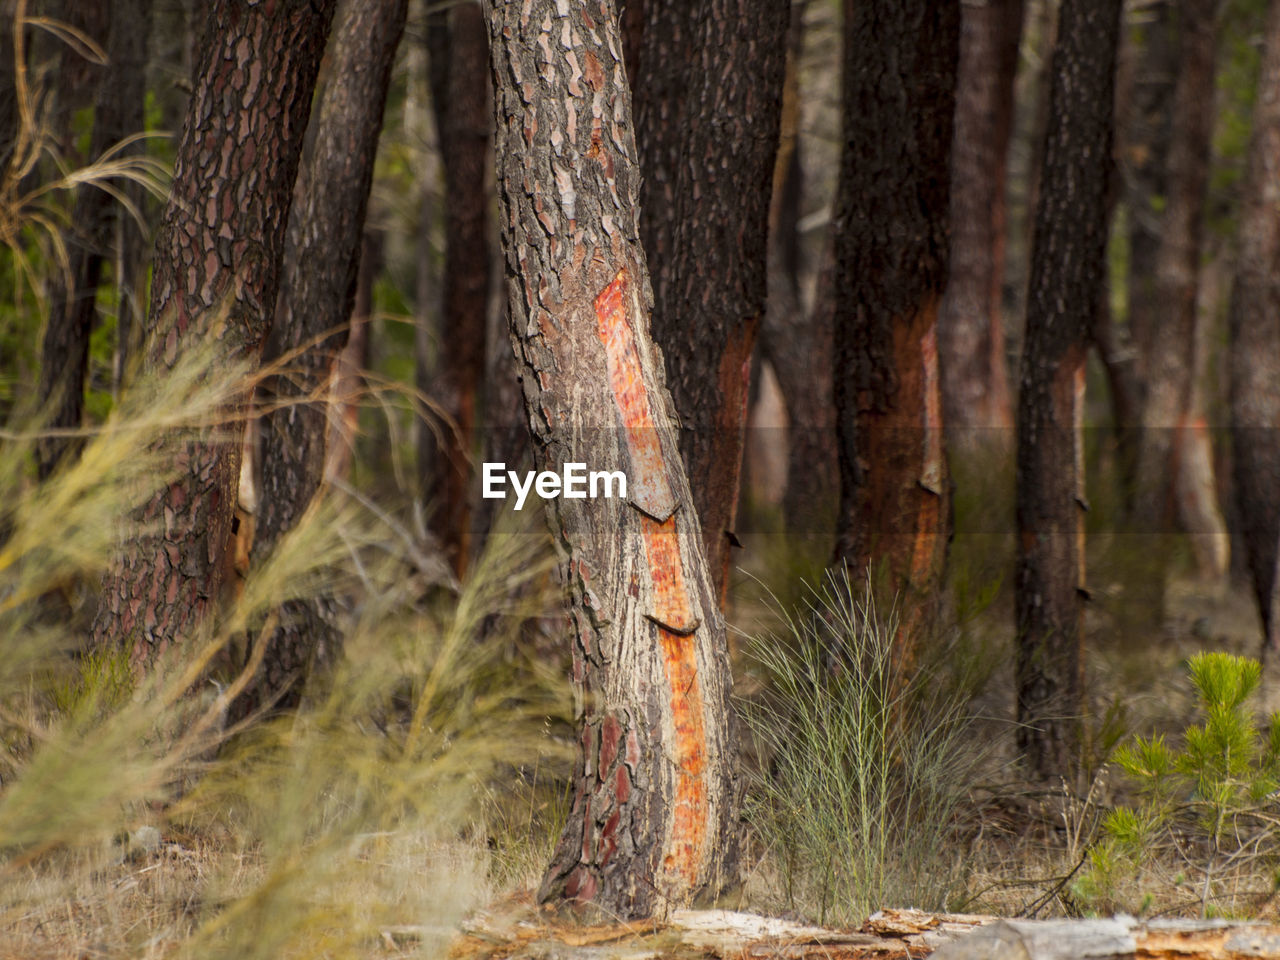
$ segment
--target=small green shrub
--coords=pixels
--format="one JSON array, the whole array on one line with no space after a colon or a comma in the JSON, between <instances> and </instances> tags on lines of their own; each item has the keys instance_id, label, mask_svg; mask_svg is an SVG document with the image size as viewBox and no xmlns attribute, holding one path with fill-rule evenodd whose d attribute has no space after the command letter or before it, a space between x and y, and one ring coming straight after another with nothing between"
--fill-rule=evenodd
<instances>
[{"instance_id":1,"label":"small green shrub","mask_svg":"<svg viewBox=\"0 0 1280 960\"><path fill-rule=\"evenodd\" d=\"M1261 728L1245 705L1260 683L1261 667L1257 660L1217 652L1196 654L1187 663L1204 722L1187 727L1178 750L1161 736L1139 737L1117 749L1114 760L1135 784L1135 803L1114 808L1103 821L1104 836L1090 852L1088 868L1074 886L1077 896L1102 910L1136 908L1124 891L1133 879L1144 904L1151 902L1150 884L1161 880L1151 865L1167 865L1173 887L1187 886L1189 876L1199 879L1196 894L1202 917L1233 911L1230 905L1217 902L1217 889L1231 880L1233 897L1246 873L1255 878L1276 865L1280 805L1275 794L1280 784L1280 714L1273 714ZM1267 897L1274 891L1258 890Z\"/></svg>"},{"instance_id":2,"label":"small green shrub","mask_svg":"<svg viewBox=\"0 0 1280 960\"><path fill-rule=\"evenodd\" d=\"M753 827L779 863L785 904L824 921L857 921L883 905L908 903L926 908L943 908L958 877L947 853L956 811L965 794L977 755L965 738L970 726L963 696L943 683L937 671L922 668L909 678L901 674L892 652L896 615L880 616L868 591L855 591L846 573L830 574L795 613L774 606L783 627L778 634L751 638L746 651L768 693L743 707L761 764L748 795L748 814Z\"/></svg>"}]
</instances>

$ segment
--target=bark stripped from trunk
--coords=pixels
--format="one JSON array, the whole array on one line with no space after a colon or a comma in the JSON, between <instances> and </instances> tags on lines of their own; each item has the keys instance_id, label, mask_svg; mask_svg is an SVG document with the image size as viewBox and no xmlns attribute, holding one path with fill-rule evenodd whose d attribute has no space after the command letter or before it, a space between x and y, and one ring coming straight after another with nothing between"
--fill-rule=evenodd
<instances>
[{"instance_id":1,"label":"bark stripped from trunk","mask_svg":"<svg viewBox=\"0 0 1280 960\"><path fill-rule=\"evenodd\" d=\"M39 386L40 403L54 405L45 426L53 430L75 430L82 424L89 341L96 314L96 295L104 261L109 252L118 223L131 231L135 226L111 193L92 185L81 185L71 222L75 234L67 238L71 259L65 274L57 273L50 301L50 311L44 334ZM111 0L109 33L103 39L108 59L107 67L85 68L97 84L89 159L95 159L128 135L142 131L145 76L145 43L149 22L149 3L144 0ZM41 479L47 478L65 457L77 457L82 441L75 437L50 435L37 442L37 470Z\"/></svg>"},{"instance_id":2,"label":"bark stripped from trunk","mask_svg":"<svg viewBox=\"0 0 1280 960\"><path fill-rule=\"evenodd\" d=\"M642 155L641 231L652 268L654 294L653 335L663 352L669 385L681 424L680 439L717 596L723 604L729 574L731 538L736 516L744 448L751 356L766 302L768 217L771 185L777 148L789 13L788 0L643 0L644 26L638 45L639 68L633 71L637 138Z\"/></svg>"},{"instance_id":3,"label":"bark stripped from trunk","mask_svg":"<svg viewBox=\"0 0 1280 960\"><path fill-rule=\"evenodd\" d=\"M1218 0L1180 0L1178 69L1173 98L1173 118L1169 146L1166 199L1155 263L1155 309L1159 327L1149 339L1144 359L1147 379L1138 467L1139 494L1136 517L1142 533L1167 532L1175 519L1175 486L1184 446L1180 438L1191 412L1197 338L1197 297L1204 201L1207 192L1213 124L1215 25Z\"/></svg>"},{"instance_id":4,"label":"bark stripped from trunk","mask_svg":"<svg viewBox=\"0 0 1280 960\"><path fill-rule=\"evenodd\" d=\"M492 116L487 83L487 40L483 13L476 3L457 4L431 18L429 41L432 97L444 170L445 262L439 374L433 389L454 424L441 426L438 456L432 458L432 525L459 575L465 572L471 548L472 509L475 492L472 466L480 388L485 374L485 341L491 261L488 239L488 195L486 187Z\"/></svg>"},{"instance_id":5,"label":"bark stripped from trunk","mask_svg":"<svg viewBox=\"0 0 1280 960\"><path fill-rule=\"evenodd\" d=\"M365 216L392 64L405 22L407 0L344 0L338 14L306 150L294 190L276 316L264 350L264 362L282 362L283 372L266 382L260 400L268 410L261 422L260 491L252 563L260 565L308 509L324 482L330 413L329 394L337 358L348 338ZM286 709L297 705L308 669L331 663L342 640L333 621L333 600L327 597L290 599L281 609L279 625L267 642L259 676L232 708L237 717L269 702Z\"/></svg>"},{"instance_id":6,"label":"bark stripped from trunk","mask_svg":"<svg viewBox=\"0 0 1280 960\"><path fill-rule=\"evenodd\" d=\"M841 489L835 558L860 579L870 570L888 600L896 596L903 614L897 645L905 660L933 614L945 558L950 506L938 373L937 312L947 274L950 153L960 26L959 2L920 5L862 1L846 4L843 156L837 196L835 304L835 393Z\"/></svg>"},{"instance_id":7,"label":"bark stripped from trunk","mask_svg":"<svg viewBox=\"0 0 1280 960\"><path fill-rule=\"evenodd\" d=\"M1280 208L1280 0L1268 3L1261 74L1258 85L1244 187L1236 274L1229 311L1230 343L1230 396L1235 487L1241 538L1264 627L1264 660L1273 663L1280 648L1280 627L1276 606L1278 539L1280 532L1280 389Z\"/></svg>"},{"instance_id":8,"label":"bark stripped from trunk","mask_svg":"<svg viewBox=\"0 0 1280 960\"><path fill-rule=\"evenodd\" d=\"M1087 341L1104 276L1115 63L1122 0L1063 0L1051 72L1053 79L1041 187L1037 206L1018 417L1016 514L1019 539L1015 586L1017 629L1018 742L1033 775L1043 778L1071 775L1077 762L1083 690L1081 634L1084 597L1084 475L1082 422Z\"/></svg>"},{"instance_id":9,"label":"bark stripped from trunk","mask_svg":"<svg viewBox=\"0 0 1280 960\"><path fill-rule=\"evenodd\" d=\"M170 369L189 343L213 338L228 358L258 355L272 320L293 186L319 63L334 6L333 0L299 0L246 6L234 0L217 0L209 8L195 90L176 158L173 186L157 242L148 323L151 332L146 357L153 368ZM214 437L185 440L178 455L186 466L183 476L156 494L136 519L161 531L125 542L106 577L92 635L95 644L127 644L137 670L190 633L216 598L235 507L240 468L243 421L231 418Z\"/></svg>"},{"instance_id":10,"label":"bark stripped from trunk","mask_svg":"<svg viewBox=\"0 0 1280 960\"><path fill-rule=\"evenodd\" d=\"M954 450L980 451L1011 448L1013 415L1005 361L1002 300L1005 224L1005 170L1013 123L1013 94L1025 0L984 0L963 4L954 141L949 276L939 315L938 332L943 391L943 410L948 440Z\"/></svg>"},{"instance_id":11,"label":"bark stripped from trunk","mask_svg":"<svg viewBox=\"0 0 1280 960\"><path fill-rule=\"evenodd\" d=\"M539 467L552 470L569 461L626 473L628 499L553 499L548 514L562 562L574 629L575 679L588 694L573 806L541 891L542 899L569 899L625 918L653 915L713 895L736 880L739 796L724 626L713 594L658 353L649 336L650 285L635 222L639 173L616 12L608 0L529 0L487 4L496 96L497 158L512 333L521 365L526 408Z\"/></svg>"}]
</instances>

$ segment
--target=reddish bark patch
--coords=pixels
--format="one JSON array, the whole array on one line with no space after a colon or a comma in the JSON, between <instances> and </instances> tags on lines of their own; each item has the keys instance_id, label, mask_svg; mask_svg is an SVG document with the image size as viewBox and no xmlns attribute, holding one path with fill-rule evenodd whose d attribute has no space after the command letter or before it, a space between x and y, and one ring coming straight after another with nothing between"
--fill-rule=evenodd
<instances>
[{"instance_id":1,"label":"reddish bark patch","mask_svg":"<svg viewBox=\"0 0 1280 960\"><path fill-rule=\"evenodd\" d=\"M668 874L696 884L707 832L708 804L704 774L706 763L706 732L696 658L696 646L690 637L699 626L685 581L681 547L663 455L656 432L628 310L635 302L625 266L594 301L599 336L604 346L611 387L622 418L634 476L629 478L633 501L642 510L642 534L650 576L652 607L647 616L657 625L669 692L674 738L672 748L676 769L670 845L662 866ZM627 746L629 761L633 747L629 734Z\"/></svg>"},{"instance_id":2,"label":"reddish bark patch","mask_svg":"<svg viewBox=\"0 0 1280 960\"><path fill-rule=\"evenodd\" d=\"M622 416L631 466L628 482L629 499L656 520L664 520L671 514L675 503L669 485L663 456L642 374L642 369L633 332L626 313L632 294L628 271L623 267L610 284L597 296L594 303L599 338L604 346L611 389Z\"/></svg>"}]
</instances>

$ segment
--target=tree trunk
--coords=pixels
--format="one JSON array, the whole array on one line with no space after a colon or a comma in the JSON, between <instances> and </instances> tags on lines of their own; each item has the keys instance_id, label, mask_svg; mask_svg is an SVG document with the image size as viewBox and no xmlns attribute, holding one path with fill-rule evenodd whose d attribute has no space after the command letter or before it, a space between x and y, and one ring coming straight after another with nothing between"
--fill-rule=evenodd
<instances>
[{"instance_id":1,"label":"tree trunk","mask_svg":"<svg viewBox=\"0 0 1280 960\"><path fill-rule=\"evenodd\" d=\"M81 427L90 335L96 315L96 295L105 257L111 248L115 225L124 212L110 192L92 185L82 185L77 195L70 228L76 233L68 237L69 261L66 271L55 271L48 318L44 332L39 385L39 401L49 414L43 425L51 431L71 431ZM140 0L114 0L102 6L110 28L102 40L108 60L104 68L79 62L75 74L85 86L96 85L94 121L90 144L90 159L97 158L127 135L141 132L148 5ZM45 480L65 457L76 457L82 444L79 438L51 433L37 442L37 472Z\"/></svg>"},{"instance_id":2,"label":"tree trunk","mask_svg":"<svg viewBox=\"0 0 1280 960\"><path fill-rule=\"evenodd\" d=\"M407 0L344 0L340 4L308 140L294 190L275 319L264 349L264 363L282 362L283 372L264 383L259 502L251 563L260 565L305 513L324 484L329 420L333 410L329 395L337 358L348 338L367 206L393 60L405 23ZM332 597L293 598L281 606L279 625L267 642L260 673L231 710L238 717L271 702L284 709L297 706L308 670L332 663L342 640L334 621Z\"/></svg>"},{"instance_id":3,"label":"tree trunk","mask_svg":"<svg viewBox=\"0 0 1280 960\"><path fill-rule=\"evenodd\" d=\"M1263 660L1273 662L1280 649L1280 626L1276 611L1277 553L1280 524L1280 393L1275 386L1280 382L1280 70L1280 0L1268 2L1262 61L1243 191L1236 276L1229 308L1230 350L1230 398L1235 488L1240 526L1240 534L1264 628Z\"/></svg>"},{"instance_id":4,"label":"tree trunk","mask_svg":"<svg viewBox=\"0 0 1280 960\"><path fill-rule=\"evenodd\" d=\"M681 426L680 439L716 594L723 606L730 567L730 548L739 497L753 347L766 304L769 193L777 150L789 14L788 0L643 0L644 22L634 79L637 138L641 152L641 231L652 266L654 292L653 335L660 347Z\"/></svg>"},{"instance_id":5,"label":"tree trunk","mask_svg":"<svg viewBox=\"0 0 1280 960\"><path fill-rule=\"evenodd\" d=\"M435 15L428 31L432 97L444 170L445 260L439 372L434 390L453 423L443 425L431 476L432 526L459 576L465 572L471 548L473 498L475 494L472 465L480 387L485 378L485 339L491 262L487 221L490 200L486 187L492 116L487 79L487 42L483 13L477 3L463 2Z\"/></svg>"},{"instance_id":6,"label":"tree trunk","mask_svg":"<svg viewBox=\"0 0 1280 960\"><path fill-rule=\"evenodd\" d=\"M953 455L962 451L975 454L1011 448L1012 407L1005 361L1002 302L1005 223L1005 171L1013 123L1013 94L1025 0L985 0L963 4L952 168L950 261L947 284L938 315L938 341L947 439Z\"/></svg>"},{"instance_id":7,"label":"tree trunk","mask_svg":"<svg viewBox=\"0 0 1280 960\"><path fill-rule=\"evenodd\" d=\"M16 72L18 65L15 46L18 11L18 0L0 0L0 184L3 184L8 167L15 150L20 126L20 116ZM25 62L22 66L25 71Z\"/></svg>"},{"instance_id":8,"label":"tree trunk","mask_svg":"<svg viewBox=\"0 0 1280 960\"><path fill-rule=\"evenodd\" d=\"M1016 514L1019 537L1015 585L1017 636L1018 742L1033 775L1043 778L1072 774L1078 758L1079 722L1083 697L1081 634L1084 597L1084 476L1082 423L1086 347L1104 276L1115 68L1122 0L1063 0L1053 61L1050 107L1034 239L1018 418Z\"/></svg>"},{"instance_id":9,"label":"tree trunk","mask_svg":"<svg viewBox=\"0 0 1280 960\"><path fill-rule=\"evenodd\" d=\"M526 407L538 464L548 470L575 461L592 470L624 470L628 499L552 499L549 513L574 622L575 678L588 696L572 808L541 890L542 899L566 898L626 918L659 914L715 895L737 879L740 790L724 624L716 604L659 357L649 335L650 287L635 221L639 174L616 10L608 0L588 3L547 0L499 3L489 0L490 37L496 99L497 161L512 332L521 364Z\"/></svg>"},{"instance_id":10,"label":"tree trunk","mask_svg":"<svg viewBox=\"0 0 1280 960\"><path fill-rule=\"evenodd\" d=\"M1136 518L1144 535L1170 532L1176 519L1176 479L1187 449L1181 438L1191 413L1197 334L1197 294L1204 204L1207 192L1213 123L1215 28L1218 0L1182 0L1178 5L1180 38L1166 176L1165 208L1160 224L1154 279L1155 316L1159 318L1158 336L1152 331L1145 350L1146 387L1138 467L1139 494ZM1164 549L1154 555L1166 556Z\"/></svg>"},{"instance_id":11,"label":"tree trunk","mask_svg":"<svg viewBox=\"0 0 1280 960\"><path fill-rule=\"evenodd\" d=\"M782 506L786 533L791 536L822 535L825 550L835 511L835 493L837 489L833 393L830 367L813 359L832 355L832 297L824 296L807 312L803 306L799 281L800 251L798 224L803 190L803 169L801 164L799 67L803 43L805 2L793 4L783 92L779 150L774 173L770 214L769 281L768 306L761 330L762 348L777 377L787 414L787 474ZM832 252L827 246L818 289L829 292L833 276Z\"/></svg>"},{"instance_id":12,"label":"tree trunk","mask_svg":"<svg viewBox=\"0 0 1280 960\"><path fill-rule=\"evenodd\" d=\"M950 160L960 25L959 2L907 6L893 0L846 2L843 157L837 193L835 307L835 395L841 491L835 559L860 579L870 570L888 605L895 598L904 614L896 643L907 662L919 635L933 617L945 558L950 505L938 376L937 314L947 275Z\"/></svg>"},{"instance_id":13,"label":"tree trunk","mask_svg":"<svg viewBox=\"0 0 1280 960\"><path fill-rule=\"evenodd\" d=\"M190 344L216 336L223 356L252 358L260 353L273 316L292 192L318 68L335 0L305 0L246 6L234 0L216 0L209 6L192 104L178 149L172 190L157 241L148 322L147 360L153 369L170 369ZM186 466L181 478L157 492L135 520L163 526L163 532L132 536L121 548L106 576L92 634L95 644L124 643L139 670L191 632L217 596L239 483L243 421L231 410L219 436L183 440L176 455Z\"/></svg>"},{"instance_id":14,"label":"tree trunk","mask_svg":"<svg viewBox=\"0 0 1280 960\"><path fill-rule=\"evenodd\" d=\"M1154 338L1161 336L1161 323L1157 313L1155 281L1160 235L1160 207L1168 191L1169 154L1175 81L1178 71L1172 16L1175 2L1152 4L1144 14L1141 24L1128 29L1128 54L1133 57L1131 91L1118 128L1121 139L1120 157L1125 179L1125 200L1128 214L1129 244L1128 290L1126 295L1130 338L1137 349L1136 362L1139 383L1143 390L1148 382L1147 362Z\"/></svg>"}]
</instances>

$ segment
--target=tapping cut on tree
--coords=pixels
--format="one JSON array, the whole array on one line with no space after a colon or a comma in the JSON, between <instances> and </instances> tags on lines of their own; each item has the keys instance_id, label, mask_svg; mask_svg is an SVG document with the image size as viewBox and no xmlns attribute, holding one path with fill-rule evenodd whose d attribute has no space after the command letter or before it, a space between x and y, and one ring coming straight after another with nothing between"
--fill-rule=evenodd
<instances>
[{"instance_id":1,"label":"tapping cut on tree","mask_svg":"<svg viewBox=\"0 0 1280 960\"><path fill-rule=\"evenodd\" d=\"M886 0L847 2L844 47L844 134L835 225L835 395L841 491L835 559L860 579L870 570L878 587L897 599L904 614L895 640L900 662L910 662L913 648L935 615L950 522L949 480L943 445L937 333L938 307L947 276L950 162L960 22L959 2L915 5Z\"/></svg>"},{"instance_id":2,"label":"tapping cut on tree","mask_svg":"<svg viewBox=\"0 0 1280 960\"><path fill-rule=\"evenodd\" d=\"M1079 720L1083 704L1082 619L1085 596L1083 414L1087 344L1103 286L1115 64L1122 0L1064 0L1053 58L1049 120L1036 218L1018 410L1016 519L1018 536L1015 594L1017 625L1018 744L1033 775L1044 779L1074 775L1080 742Z\"/></svg>"},{"instance_id":3,"label":"tapping cut on tree","mask_svg":"<svg viewBox=\"0 0 1280 960\"><path fill-rule=\"evenodd\" d=\"M656 915L717 894L737 880L740 785L724 623L718 609L657 349L648 334L652 295L635 219L639 174L616 10L608 0L491 0L487 3L496 103L496 155L511 324L537 466L559 472L569 461L627 474L627 499L551 499L548 515L568 596L573 632L574 678L586 694L572 807L539 894L543 900L565 900L626 918Z\"/></svg>"}]
</instances>

